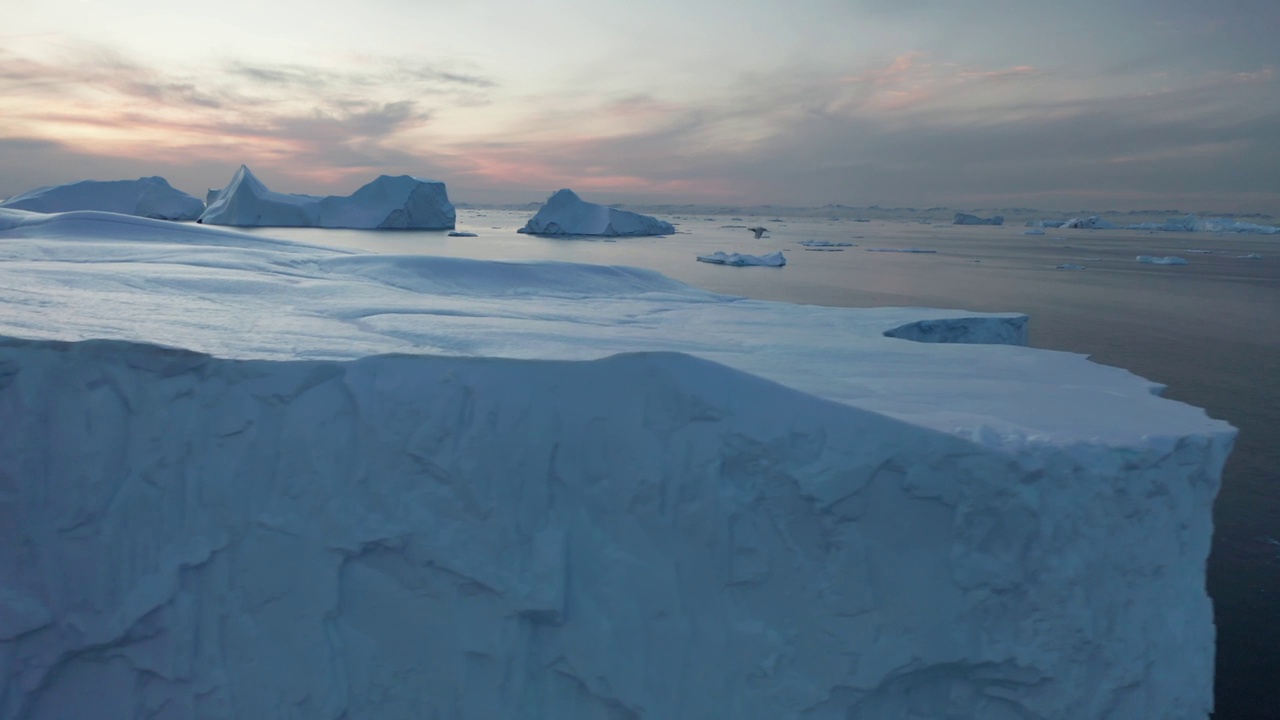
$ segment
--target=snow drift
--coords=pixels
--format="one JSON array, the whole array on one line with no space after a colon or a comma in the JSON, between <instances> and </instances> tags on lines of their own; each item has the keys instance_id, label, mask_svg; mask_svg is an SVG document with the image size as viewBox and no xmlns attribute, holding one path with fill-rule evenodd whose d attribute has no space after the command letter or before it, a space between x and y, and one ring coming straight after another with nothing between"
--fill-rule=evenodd
<instances>
[{"instance_id":1,"label":"snow drift","mask_svg":"<svg viewBox=\"0 0 1280 720\"><path fill-rule=\"evenodd\" d=\"M242 164L226 188L210 193L210 203L198 221L210 225L311 227L381 229L450 229L456 226L456 210L448 199L445 183L406 176L380 176L347 197L285 194L271 191Z\"/></svg>"},{"instance_id":2,"label":"snow drift","mask_svg":"<svg viewBox=\"0 0 1280 720\"><path fill-rule=\"evenodd\" d=\"M198 219L205 206L199 199L174 188L163 177L153 176L134 180L100 181L87 180L61 185L39 188L9 198L0 203L1 208L47 213L87 210L116 213L156 219L184 221Z\"/></svg>"},{"instance_id":3,"label":"snow drift","mask_svg":"<svg viewBox=\"0 0 1280 720\"><path fill-rule=\"evenodd\" d=\"M630 236L664 235L674 233L674 226L653 217L583 201L570 189L561 189L552 195L519 232L528 234L551 235Z\"/></svg>"},{"instance_id":4,"label":"snow drift","mask_svg":"<svg viewBox=\"0 0 1280 720\"><path fill-rule=\"evenodd\" d=\"M1196 409L1158 397L1159 386L1077 355L1026 349L1026 316L907 308L860 310L752 301L699 291L649 271L611 267L352 254L217 230L93 213L0 214L0 577L0 717L116 717L795 718L1204 718L1211 704L1214 624L1204 585L1213 498L1234 431Z\"/></svg>"}]
</instances>

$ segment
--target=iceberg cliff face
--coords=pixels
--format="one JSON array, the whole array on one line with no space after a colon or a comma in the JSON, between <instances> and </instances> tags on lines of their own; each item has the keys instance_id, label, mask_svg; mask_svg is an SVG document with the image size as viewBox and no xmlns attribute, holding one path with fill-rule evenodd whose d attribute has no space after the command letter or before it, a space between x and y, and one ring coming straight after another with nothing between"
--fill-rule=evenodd
<instances>
[{"instance_id":1,"label":"iceberg cliff face","mask_svg":"<svg viewBox=\"0 0 1280 720\"><path fill-rule=\"evenodd\" d=\"M0 718L193 717L722 718L971 717L992 718L1204 718L1211 704L1214 626L1204 583L1213 496L1233 434L1228 426L1153 393L1159 387L1076 355L1025 349L1025 316L904 308L861 310L793 306L712 295L642 270L550 263L528 264L350 254L217 230L86 213L0 215L0 550Z\"/></svg>"},{"instance_id":2,"label":"iceberg cliff face","mask_svg":"<svg viewBox=\"0 0 1280 720\"><path fill-rule=\"evenodd\" d=\"M448 199L444 183L405 176L381 176L350 195L321 197L272 192L243 164L225 189L209 192L209 206L200 217L200 223L215 225L311 227L381 229L450 229L455 226L456 211Z\"/></svg>"},{"instance_id":3,"label":"iceberg cliff face","mask_svg":"<svg viewBox=\"0 0 1280 720\"><path fill-rule=\"evenodd\" d=\"M143 177L137 180L99 181L86 180L63 185L40 188L0 201L0 208L47 213L56 213L72 211L99 211L166 220L196 220L204 209L204 204L198 199L172 187L163 177Z\"/></svg>"},{"instance_id":4,"label":"iceberg cliff face","mask_svg":"<svg viewBox=\"0 0 1280 720\"><path fill-rule=\"evenodd\" d=\"M562 189L553 194L519 232L529 234L556 235L633 236L664 235L674 233L674 227L668 223L649 216L621 210L583 201L572 190Z\"/></svg>"}]
</instances>

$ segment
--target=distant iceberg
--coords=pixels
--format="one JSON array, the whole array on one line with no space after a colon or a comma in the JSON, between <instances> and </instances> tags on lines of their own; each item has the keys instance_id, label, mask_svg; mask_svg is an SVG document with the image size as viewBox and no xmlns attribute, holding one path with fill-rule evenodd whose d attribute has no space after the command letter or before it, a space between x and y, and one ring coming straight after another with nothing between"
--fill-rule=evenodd
<instances>
[{"instance_id":1,"label":"distant iceberg","mask_svg":"<svg viewBox=\"0 0 1280 720\"><path fill-rule=\"evenodd\" d=\"M780 251L759 256L737 253L726 253L721 250L708 255L700 255L696 257L697 261L708 263L735 266L758 266L781 267L786 265L786 259Z\"/></svg>"},{"instance_id":2,"label":"distant iceberg","mask_svg":"<svg viewBox=\"0 0 1280 720\"><path fill-rule=\"evenodd\" d=\"M1167 219L1164 223L1143 223L1125 226L1125 229L1179 232L1206 232L1229 233L1262 234L1280 234L1280 227L1236 221L1229 218L1199 218L1193 215L1189 215Z\"/></svg>"},{"instance_id":3,"label":"distant iceberg","mask_svg":"<svg viewBox=\"0 0 1280 720\"><path fill-rule=\"evenodd\" d=\"M1148 264L1165 265L1187 265L1188 261L1184 258L1173 256L1166 256L1162 257L1141 255L1136 257L1137 262Z\"/></svg>"},{"instance_id":4,"label":"distant iceberg","mask_svg":"<svg viewBox=\"0 0 1280 720\"><path fill-rule=\"evenodd\" d=\"M1060 225L1061 228L1084 229L1116 229L1117 226L1095 215L1095 216L1073 218Z\"/></svg>"},{"instance_id":5,"label":"distant iceberg","mask_svg":"<svg viewBox=\"0 0 1280 720\"><path fill-rule=\"evenodd\" d=\"M174 188L162 177L154 176L131 180L101 181L87 180L61 185L38 188L0 202L0 207L44 213L54 213L85 210L107 212L166 220L196 220L204 209L204 205L199 199Z\"/></svg>"},{"instance_id":6,"label":"distant iceberg","mask_svg":"<svg viewBox=\"0 0 1280 720\"><path fill-rule=\"evenodd\" d=\"M455 227L456 211L448 199L444 183L407 176L380 176L348 196L316 196L280 193L270 190L243 164L225 189L210 193L212 201L198 221L210 225L383 229L451 229Z\"/></svg>"},{"instance_id":7,"label":"distant iceberg","mask_svg":"<svg viewBox=\"0 0 1280 720\"><path fill-rule=\"evenodd\" d=\"M960 212L954 214L953 224L960 225L977 225L1000 226L1004 224L1004 217L999 215L989 218L982 218L978 216Z\"/></svg>"},{"instance_id":8,"label":"distant iceberg","mask_svg":"<svg viewBox=\"0 0 1280 720\"><path fill-rule=\"evenodd\" d=\"M561 189L548 198L546 202L518 233L546 235L630 236L668 235L676 232L671 224L652 217L584 201L570 189Z\"/></svg>"}]
</instances>

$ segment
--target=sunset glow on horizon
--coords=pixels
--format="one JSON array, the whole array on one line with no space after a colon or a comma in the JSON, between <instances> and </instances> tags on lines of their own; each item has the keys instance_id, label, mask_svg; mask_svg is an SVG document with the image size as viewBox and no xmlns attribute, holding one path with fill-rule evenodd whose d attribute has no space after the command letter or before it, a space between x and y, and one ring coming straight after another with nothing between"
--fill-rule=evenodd
<instances>
[{"instance_id":1,"label":"sunset glow on horizon","mask_svg":"<svg viewBox=\"0 0 1280 720\"><path fill-rule=\"evenodd\" d=\"M958 8L942 2L809 2L786 6L656 3L451 4L381 0L355 10L290 1L262 7L239 0L189 9L151 1L20 0L0 38L0 198L46 184L158 174L195 195L224 183L242 162L282 191L347 193L377 174L407 174L444 180L462 203L534 200L561 186L590 190L609 201L888 205L1037 206L1047 208L1179 207L1188 211L1280 212L1280 55L1267 28L1280 27L1280 8L1261 0L1215 9L1187 0L1012 10L992 0Z\"/></svg>"}]
</instances>

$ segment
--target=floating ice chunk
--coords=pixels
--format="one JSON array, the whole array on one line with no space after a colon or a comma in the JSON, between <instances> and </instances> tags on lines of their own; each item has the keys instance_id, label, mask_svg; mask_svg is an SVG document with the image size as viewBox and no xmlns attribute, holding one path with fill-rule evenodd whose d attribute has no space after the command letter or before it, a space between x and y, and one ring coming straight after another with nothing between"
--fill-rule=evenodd
<instances>
[{"instance_id":1,"label":"floating ice chunk","mask_svg":"<svg viewBox=\"0 0 1280 720\"><path fill-rule=\"evenodd\" d=\"M800 245L811 248L851 247L855 247L857 245L851 242L818 240L806 240L798 242Z\"/></svg>"},{"instance_id":2,"label":"floating ice chunk","mask_svg":"<svg viewBox=\"0 0 1280 720\"><path fill-rule=\"evenodd\" d=\"M1238 259L1254 259L1252 260L1262 259L1262 255L1255 253L1249 253L1244 255L1238 256Z\"/></svg>"},{"instance_id":3,"label":"floating ice chunk","mask_svg":"<svg viewBox=\"0 0 1280 720\"><path fill-rule=\"evenodd\" d=\"M380 176L348 196L314 196L279 193L270 190L242 164L226 188L218 191L213 201L200 217L200 223L211 225L309 227L376 229L446 229L455 227L456 211L448 199L444 183L407 176Z\"/></svg>"},{"instance_id":4,"label":"floating ice chunk","mask_svg":"<svg viewBox=\"0 0 1280 720\"><path fill-rule=\"evenodd\" d=\"M448 237L478 237L477 233L467 232L452 231L448 233Z\"/></svg>"},{"instance_id":5,"label":"floating ice chunk","mask_svg":"<svg viewBox=\"0 0 1280 720\"><path fill-rule=\"evenodd\" d=\"M786 265L786 260L781 252L775 252L759 256L737 253L726 253L722 251L717 251L711 254L695 256L698 261L707 263L736 266L758 266L781 267Z\"/></svg>"},{"instance_id":6,"label":"floating ice chunk","mask_svg":"<svg viewBox=\"0 0 1280 720\"><path fill-rule=\"evenodd\" d=\"M1216 251L1211 250L1197 249L1189 249L1184 251L1187 253L1194 254L1216 254Z\"/></svg>"},{"instance_id":7,"label":"floating ice chunk","mask_svg":"<svg viewBox=\"0 0 1280 720\"><path fill-rule=\"evenodd\" d=\"M921 254L932 254L937 252L936 250L912 248L868 248L864 251L871 252L896 253Z\"/></svg>"},{"instance_id":8,"label":"floating ice chunk","mask_svg":"<svg viewBox=\"0 0 1280 720\"><path fill-rule=\"evenodd\" d=\"M1087 268L1083 265L1070 263L1058 264L1060 265L1055 266L1055 269L1066 270L1083 270Z\"/></svg>"},{"instance_id":9,"label":"floating ice chunk","mask_svg":"<svg viewBox=\"0 0 1280 720\"><path fill-rule=\"evenodd\" d=\"M1043 229L1031 229L1023 232L1024 235L1028 235L1037 236L1046 234Z\"/></svg>"},{"instance_id":10,"label":"floating ice chunk","mask_svg":"<svg viewBox=\"0 0 1280 720\"><path fill-rule=\"evenodd\" d=\"M0 208L5 208L44 213L56 213L74 211L101 211L157 219L183 221L197 219L205 208L199 199L174 188L163 177L153 176L134 180L100 181L87 180L61 185L38 188L9 198L0 203Z\"/></svg>"},{"instance_id":11,"label":"floating ice chunk","mask_svg":"<svg viewBox=\"0 0 1280 720\"><path fill-rule=\"evenodd\" d=\"M676 232L673 225L653 217L583 201L570 189L561 189L552 195L533 217L517 232L539 235L637 236L666 235Z\"/></svg>"},{"instance_id":12,"label":"floating ice chunk","mask_svg":"<svg viewBox=\"0 0 1280 720\"><path fill-rule=\"evenodd\" d=\"M1173 256L1155 256L1141 255L1136 257L1137 262L1149 264L1164 265L1187 265L1188 261L1184 258Z\"/></svg>"},{"instance_id":13,"label":"floating ice chunk","mask_svg":"<svg viewBox=\"0 0 1280 720\"><path fill-rule=\"evenodd\" d=\"M1003 216L994 216L990 218L984 218L970 214L957 212L954 216L952 224L959 225L974 225L1001 226L1004 222Z\"/></svg>"}]
</instances>

